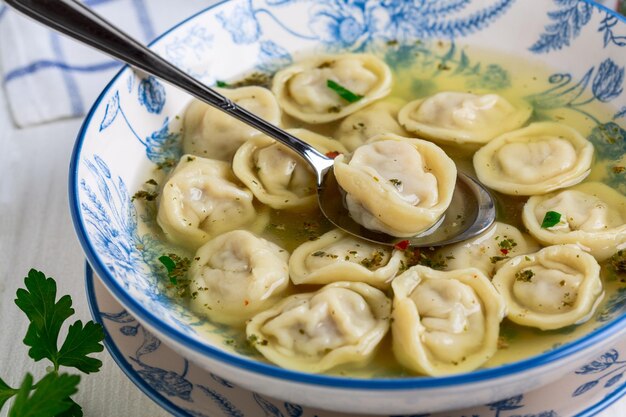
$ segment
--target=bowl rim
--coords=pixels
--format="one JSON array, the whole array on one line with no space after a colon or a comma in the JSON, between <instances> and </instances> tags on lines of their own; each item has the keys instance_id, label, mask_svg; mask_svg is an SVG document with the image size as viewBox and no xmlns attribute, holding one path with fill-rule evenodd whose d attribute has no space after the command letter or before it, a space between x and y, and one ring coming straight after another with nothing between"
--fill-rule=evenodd
<instances>
[{"instance_id":1,"label":"bowl rim","mask_svg":"<svg viewBox=\"0 0 626 417\"><path fill-rule=\"evenodd\" d=\"M126 292L123 288L112 276L109 270L97 255L97 251L91 244L83 224L80 207L78 176L78 166L83 144L93 117L114 85L131 68L125 64L106 85L88 112L78 132L70 159L68 185L70 212L75 231L89 263L115 298L137 318L169 339L202 356L206 356L244 371L291 382L333 388L371 390L400 390L429 389L478 383L504 377L508 377L552 364L569 356L578 351L587 350L603 340L606 335L622 331L626 328L626 314L608 323L578 339L541 354L516 362L454 375L436 377L430 376L416 376L397 378L356 378L300 372L236 355L201 342L165 323ZM201 10L176 24L161 34L147 45L152 47L176 30L190 22L199 16L218 8L231 0L222 0ZM626 17L607 7L592 0L581 0L589 4L613 15L626 25Z\"/></svg>"}]
</instances>

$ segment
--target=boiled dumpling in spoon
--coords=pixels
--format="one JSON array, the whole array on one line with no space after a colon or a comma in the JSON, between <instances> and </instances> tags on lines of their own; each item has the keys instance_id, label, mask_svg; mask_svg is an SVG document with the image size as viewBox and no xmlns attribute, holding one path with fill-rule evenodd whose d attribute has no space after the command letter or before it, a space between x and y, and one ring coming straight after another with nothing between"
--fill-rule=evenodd
<instances>
[{"instance_id":1,"label":"boiled dumpling in spoon","mask_svg":"<svg viewBox=\"0 0 626 417\"><path fill-rule=\"evenodd\" d=\"M347 208L355 221L368 229L382 232L395 237L411 237L433 226L449 206L455 188L457 171L453 160L448 157L443 150L433 143L418 139L411 139L392 134L382 134L374 137L366 144L356 149L349 160L342 154L335 159L334 172L338 183L345 192Z\"/></svg>"}]
</instances>

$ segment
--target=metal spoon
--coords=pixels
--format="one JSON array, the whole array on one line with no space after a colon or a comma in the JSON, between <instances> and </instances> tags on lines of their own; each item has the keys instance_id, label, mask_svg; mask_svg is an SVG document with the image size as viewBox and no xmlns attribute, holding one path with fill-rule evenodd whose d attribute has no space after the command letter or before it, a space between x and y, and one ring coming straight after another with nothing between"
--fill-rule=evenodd
<instances>
[{"instance_id":1,"label":"metal spoon","mask_svg":"<svg viewBox=\"0 0 626 417\"><path fill-rule=\"evenodd\" d=\"M399 238L367 229L352 220L343 204L343 199L332 169L333 160L320 153L306 143L242 108L171 64L75 0L4 0L8 5L43 24L173 85L264 133L287 146L300 155L311 167L316 175L319 205L323 214L334 224L349 233L368 240L384 244L394 244L407 239L410 245L418 247L443 245L461 241L481 233L491 225L495 218L494 202L489 193L480 183L463 173L459 173L452 203L440 220L428 230L411 238Z\"/></svg>"}]
</instances>

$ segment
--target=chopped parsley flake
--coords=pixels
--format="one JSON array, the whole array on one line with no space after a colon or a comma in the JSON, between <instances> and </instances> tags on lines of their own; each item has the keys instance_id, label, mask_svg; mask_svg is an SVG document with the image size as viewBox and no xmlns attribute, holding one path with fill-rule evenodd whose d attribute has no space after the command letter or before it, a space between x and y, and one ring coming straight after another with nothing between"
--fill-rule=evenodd
<instances>
[{"instance_id":1,"label":"chopped parsley flake","mask_svg":"<svg viewBox=\"0 0 626 417\"><path fill-rule=\"evenodd\" d=\"M358 101L364 97L351 91L332 80L328 79L327 82L327 87L334 91L342 98L350 103L354 103Z\"/></svg>"},{"instance_id":2,"label":"chopped parsley flake","mask_svg":"<svg viewBox=\"0 0 626 417\"><path fill-rule=\"evenodd\" d=\"M516 280L518 281L527 282L531 282L532 278L535 274L531 269L525 269L527 270L518 271L515 275Z\"/></svg>"},{"instance_id":3,"label":"chopped parsley flake","mask_svg":"<svg viewBox=\"0 0 626 417\"><path fill-rule=\"evenodd\" d=\"M541 225L541 228L549 228L554 226L560 222L561 218L561 214L557 212L553 211L548 211L545 215Z\"/></svg>"},{"instance_id":4,"label":"chopped parsley flake","mask_svg":"<svg viewBox=\"0 0 626 417\"><path fill-rule=\"evenodd\" d=\"M393 178L388 181L393 184L393 185L398 187L402 185L402 181L399 180L395 178Z\"/></svg>"},{"instance_id":5,"label":"chopped parsley flake","mask_svg":"<svg viewBox=\"0 0 626 417\"><path fill-rule=\"evenodd\" d=\"M186 277L186 275L191 263L190 259L185 257L181 257L173 253L169 253L158 258L161 263L163 264L167 271L170 282L176 288L178 296L183 296L187 295L189 281Z\"/></svg>"},{"instance_id":6,"label":"chopped parsley flake","mask_svg":"<svg viewBox=\"0 0 626 417\"><path fill-rule=\"evenodd\" d=\"M132 196L131 201L133 201L137 199L142 199L146 201L155 201L158 195L158 192L152 192L143 190L139 190L141 191L138 191Z\"/></svg>"}]
</instances>

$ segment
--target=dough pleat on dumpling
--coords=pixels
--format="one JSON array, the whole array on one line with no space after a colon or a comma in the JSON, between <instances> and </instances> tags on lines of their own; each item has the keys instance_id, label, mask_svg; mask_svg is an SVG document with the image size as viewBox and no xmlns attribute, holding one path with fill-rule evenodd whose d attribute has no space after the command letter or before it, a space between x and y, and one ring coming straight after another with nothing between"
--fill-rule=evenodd
<instances>
[{"instance_id":1,"label":"dough pleat on dumpling","mask_svg":"<svg viewBox=\"0 0 626 417\"><path fill-rule=\"evenodd\" d=\"M188 271L189 291L192 295L190 302L191 308L198 313L206 316L214 322L237 326L241 326L250 318L257 313L272 306L285 292L289 285L288 264L289 253L275 244L244 230L235 230L216 237L198 249Z\"/></svg>"},{"instance_id":2,"label":"dough pleat on dumpling","mask_svg":"<svg viewBox=\"0 0 626 417\"><path fill-rule=\"evenodd\" d=\"M456 165L443 150L433 143L418 139L410 139L391 134L384 134L373 137L367 144L357 148L348 161L342 154L335 159L334 172L338 183L346 193L346 203L350 214L356 222L371 230L380 231L393 236L404 237L414 236L434 225L450 204L456 181Z\"/></svg>"},{"instance_id":3,"label":"dough pleat on dumpling","mask_svg":"<svg viewBox=\"0 0 626 417\"><path fill-rule=\"evenodd\" d=\"M183 152L198 156L230 162L238 147L247 140L260 134L258 130L249 126L218 109L198 100L194 100L186 110L183 123ZM281 118L281 112L278 104L272 92L265 88L256 86L247 86L234 89L214 88L221 94L247 110L275 125L279 125Z\"/></svg>"},{"instance_id":4,"label":"dough pleat on dumpling","mask_svg":"<svg viewBox=\"0 0 626 417\"><path fill-rule=\"evenodd\" d=\"M422 266L413 266L392 281L392 287L394 292L392 322L393 353L402 365L415 372L432 376L441 376L471 371L481 366L496 353L500 323L505 314L504 302L487 277L480 271L474 268L468 268L449 271L438 271Z\"/></svg>"},{"instance_id":5,"label":"dough pleat on dumpling","mask_svg":"<svg viewBox=\"0 0 626 417\"><path fill-rule=\"evenodd\" d=\"M248 324L246 330L248 339L265 358L281 367L306 372L317 373L324 372L341 365L363 366L371 360L377 347L389 329L391 302L382 291L363 283L353 282L336 282L325 286L315 292L297 294L287 297L269 309L254 316Z\"/></svg>"},{"instance_id":6,"label":"dough pleat on dumpling","mask_svg":"<svg viewBox=\"0 0 626 417\"><path fill-rule=\"evenodd\" d=\"M588 182L554 193L531 197L524 206L522 217L525 226L534 237L546 245L565 244L576 244L588 251L599 261L606 260L616 252L626 247L626 197L610 187L604 184L596 182ZM560 220L556 225L544 228L541 227L545 215L549 210L560 214Z\"/></svg>"},{"instance_id":7,"label":"dough pleat on dumpling","mask_svg":"<svg viewBox=\"0 0 626 417\"><path fill-rule=\"evenodd\" d=\"M315 240L303 243L293 251L289 261L290 278L294 284L325 284L340 281L350 281L363 282L381 288L389 288L389 282L399 271L405 259L403 252L386 246L377 244L354 237L337 228L326 233Z\"/></svg>"},{"instance_id":8,"label":"dough pleat on dumpling","mask_svg":"<svg viewBox=\"0 0 626 417\"><path fill-rule=\"evenodd\" d=\"M244 226L250 226L256 219L257 213L253 204L253 194L239 182L233 173L229 163L190 155L183 155L176 167L166 181L158 199L157 222L164 232L167 239L176 244L192 250L196 249L215 235Z\"/></svg>"},{"instance_id":9,"label":"dough pleat on dumpling","mask_svg":"<svg viewBox=\"0 0 626 417\"><path fill-rule=\"evenodd\" d=\"M505 263L496 273L492 281L497 290L504 297L508 312L507 317L512 321L521 325L536 327L543 330L552 330L583 322L590 318L602 297L603 291L600 275L600 266L592 256L575 245L556 245L546 247L535 253L516 257Z\"/></svg>"},{"instance_id":10,"label":"dough pleat on dumpling","mask_svg":"<svg viewBox=\"0 0 626 417\"><path fill-rule=\"evenodd\" d=\"M398 123L397 118L398 113L404 104L404 102L398 99L386 99L374 103L352 114L344 119L335 132L334 137L338 140L351 152L368 141L371 137L381 134L391 133L406 137L412 136Z\"/></svg>"},{"instance_id":11,"label":"dough pleat on dumpling","mask_svg":"<svg viewBox=\"0 0 626 417\"><path fill-rule=\"evenodd\" d=\"M482 95L459 92L440 92L432 96L410 102L401 109L398 118L401 125L407 130L425 138L444 144L483 144L488 142L499 135L521 127L528 119L532 112L532 108L529 104L524 102L512 103L497 94L486 94Z\"/></svg>"},{"instance_id":12,"label":"dough pleat on dumpling","mask_svg":"<svg viewBox=\"0 0 626 417\"><path fill-rule=\"evenodd\" d=\"M540 247L533 238L519 231L516 227L500 222L495 222L493 226L478 236L463 242L441 248L438 253L446 262L446 270L460 269L470 267L477 268L489 277L493 276L497 268L507 260L518 255L536 252Z\"/></svg>"},{"instance_id":13,"label":"dough pleat on dumpling","mask_svg":"<svg viewBox=\"0 0 626 417\"><path fill-rule=\"evenodd\" d=\"M589 174L594 152L593 145L574 129L562 124L551 122L542 122L499 136L480 149L474 154L473 163L479 180L492 189L511 195L536 195L571 186L580 182Z\"/></svg>"},{"instance_id":14,"label":"dough pleat on dumpling","mask_svg":"<svg viewBox=\"0 0 626 417\"><path fill-rule=\"evenodd\" d=\"M389 94L391 89L392 77L390 68L380 59L372 55L361 53L317 56L302 61L277 72L274 77L272 89L282 110L286 113L302 121L314 124L325 123L340 119L366 106L370 103ZM347 100L338 93L337 88L343 88L360 97ZM329 80L339 86L334 89L329 86Z\"/></svg>"},{"instance_id":15,"label":"dough pleat on dumpling","mask_svg":"<svg viewBox=\"0 0 626 417\"><path fill-rule=\"evenodd\" d=\"M236 176L249 188L259 201L275 209L284 209L298 207L313 207L316 203L316 182L315 175L307 163L294 152L285 146L265 136L258 136L248 141L238 149L233 159L233 169ZM335 140L304 129L287 129L288 132L306 142L322 153L334 152L347 153L342 144Z\"/></svg>"}]
</instances>

